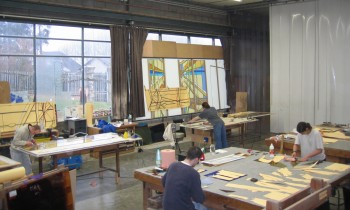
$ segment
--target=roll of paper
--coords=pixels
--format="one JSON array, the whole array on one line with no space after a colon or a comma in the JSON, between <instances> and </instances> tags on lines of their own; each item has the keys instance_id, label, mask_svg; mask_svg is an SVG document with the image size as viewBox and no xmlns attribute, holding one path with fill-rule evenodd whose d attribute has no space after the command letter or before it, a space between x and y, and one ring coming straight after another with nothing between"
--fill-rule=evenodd
<instances>
[{"instance_id":1,"label":"roll of paper","mask_svg":"<svg viewBox=\"0 0 350 210\"><path fill-rule=\"evenodd\" d=\"M85 114L87 126L92 127L93 125L93 107L94 107L92 103L85 103Z\"/></svg>"},{"instance_id":2,"label":"roll of paper","mask_svg":"<svg viewBox=\"0 0 350 210\"><path fill-rule=\"evenodd\" d=\"M4 183L10 181L12 181L23 178L25 175L25 168L23 167L17 167L19 168L15 168L7 170L0 172L0 183Z\"/></svg>"},{"instance_id":3,"label":"roll of paper","mask_svg":"<svg viewBox=\"0 0 350 210\"><path fill-rule=\"evenodd\" d=\"M172 163L176 161L175 154L175 150L169 149L165 149L161 150L161 168L167 169L171 163Z\"/></svg>"}]
</instances>

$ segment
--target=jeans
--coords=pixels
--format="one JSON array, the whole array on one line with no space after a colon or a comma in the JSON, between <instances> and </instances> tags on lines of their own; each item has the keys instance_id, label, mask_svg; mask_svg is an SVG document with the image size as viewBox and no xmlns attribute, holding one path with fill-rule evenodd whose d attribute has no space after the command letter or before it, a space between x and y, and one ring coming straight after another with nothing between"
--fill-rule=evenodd
<instances>
[{"instance_id":1,"label":"jeans","mask_svg":"<svg viewBox=\"0 0 350 210\"><path fill-rule=\"evenodd\" d=\"M32 172L32 166L31 161L29 155L14 149L13 150L10 146L10 154L12 159L18 162L22 163L23 167L25 168L26 174L27 175L31 174Z\"/></svg>"},{"instance_id":2,"label":"jeans","mask_svg":"<svg viewBox=\"0 0 350 210\"><path fill-rule=\"evenodd\" d=\"M209 210L207 207L200 203L199 203L192 201L192 202L194 205L196 210Z\"/></svg>"},{"instance_id":3,"label":"jeans","mask_svg":"<svg viewBox=\"0 0 350 210\"><path fill-rule=\"evenodd\" d=\"M216 123L213 127L214 135L215 145L215 149L220 149L225 148L227 147L227 143L226 130L225 126L223 122L219 122L221 123Z\"/></svg>"}]
</instances>

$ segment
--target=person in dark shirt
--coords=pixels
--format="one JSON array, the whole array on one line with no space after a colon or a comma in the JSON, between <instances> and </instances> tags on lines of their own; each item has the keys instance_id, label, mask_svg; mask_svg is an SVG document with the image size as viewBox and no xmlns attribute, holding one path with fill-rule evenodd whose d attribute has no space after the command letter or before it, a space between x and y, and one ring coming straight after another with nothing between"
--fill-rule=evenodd
<instances>
[{"instance_id":1,"label":"person in dark shirt","mask_svg":"<svg viewBox=\"0 0 350 210\"><path fill-rule=\"evenodd\" d=\"M192 147L187 151L186 160L179 162L175 162L170 165L166 173L162 178L162 184L164 188L163 201L163 206L164 210L193 210L198 209L202 210L207 209L203 204L205 197L201 185L200 175L193 167L198 164L202 153L201 149L198 147Z\"/></svg>"},{"instance_id":2,"label":"person in dark shirt","mask_svg":"<svg viewBox=\"0 0 350 210\"><path fill-rule=\"evenodd\" d=\"M204 118L207 119L210 124L212 124L213 128L215 144L215 148L218 149L226 148L227 146L227 141L226 130L224 122L218 115L217 110L209 105L207 101L202 103L203 111L199 114L200 115L195 117L187 123L192 123L199 120Z\"/></svg>"}]
</instances>

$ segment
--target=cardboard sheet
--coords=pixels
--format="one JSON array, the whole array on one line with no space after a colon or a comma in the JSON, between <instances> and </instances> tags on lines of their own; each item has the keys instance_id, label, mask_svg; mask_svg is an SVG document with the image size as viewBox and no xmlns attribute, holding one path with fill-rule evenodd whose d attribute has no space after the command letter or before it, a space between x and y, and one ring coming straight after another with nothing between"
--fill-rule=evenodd
<instances>
[{"instance_id":1,"label":"cardboard sheet","mask_svg":"<svg viewBox=\"0 0 350 210\"><path fill-rule=\"evenodd\" d=\"M283 179L281 179L281 178L266 174L260 173L259 174L262 178L263 176L263 179L271 181L283 181Z\"/></svg>"},{"instance_id":2,"label":"cardboard sheet","mask_svg":"<svg viewBox=\"0 0 350 210\"><path fill-rule=\"evenodd\" d=\"M259 205L266 206L266 200L257 198L255 198L251 200L253 201L253 202Z\"/></svg>"},{"instance_id":3,"label":"cardboard sheet","mask_svg":"<svg viewBox=\"0 0 350 210\"><path fill-rule=\"evenodd\" d=\"M274 200L279 201L284 199L288 197L289 196L291 195L287 193L274 192L270 192L272 193L269 193L265 195L264 196L264 197Z\"/></svg>"},{"instance_id":4,"label":"cardboard sheet","mask_svg":"<svg viewBox=\"0 0 350 210\"><path fill-rule=\"evenodd\" d=\"M289 171L288 168L283 168L276 170L284 176L291 176L292 174L293 173Z\"/></svg>"},{"instance_id":5,"label":"cardboard sheet","mask_svg":"<svg viewBox=\"0 0 350 210\"><path fill-rule=\"evenodd\" d=\"M241 199L248 200L248 197L236 195L234 194L229 194L228 196L237 198Z\"/></svg>"},{"instance_id":6,"label":"cardboard sheet","mask_svg":"<svg viewBox=\"0 0 350 210\"><path fill-rule=\"evenodd\" d=\"M259 192L257 191L266 192L273 192L278 190L269 188L257 187L245 185L242 185L238 184L229 183L224 186L235 188L248 190L254 192Z\"/></svg>"},{"instance_id":7,"label":"cardboard sheet","mask_svg":"<svg viewBox=\"0 0 350 210\"><path fill-rule=\"evenodd\" d=\"M344 171L349 169L350 167L350 165L348 165L337 163L333 163L333 164L326 167L325 169L333 171Z\"/></svg>"}]
</instances>

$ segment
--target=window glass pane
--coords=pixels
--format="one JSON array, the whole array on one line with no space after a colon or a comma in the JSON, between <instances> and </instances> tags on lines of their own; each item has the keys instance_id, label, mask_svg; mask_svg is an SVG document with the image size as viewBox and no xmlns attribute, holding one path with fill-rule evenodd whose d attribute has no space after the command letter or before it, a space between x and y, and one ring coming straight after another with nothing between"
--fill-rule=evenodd
<instances>
[{"instance_id":1,"label":"window glass pane","mask_svg":"<svg viewBox=\"0 0 350 210\"><path fill-rule=\"evenodd\" d=\"M87 40L105 41L110 41L110 30L104 29L98 29L88 28L84 28L84 39Z\"/></svg>"},{"instance_id":2,"label":"window glass pane","mask_svg":"<svg viewBox=\"0 0 350 210\"><path fill-rule=\"evenodd\" d=\"M34 95L34 76L33 57L9 56L0 56L0 81L8 81L10 85L11 97L11 101L20 103L21 102L29 102L33 101Z\"/></svg>"},{"instance_id":3,"label":"window glass pane","mask_svg":"<svg viewBox=\"0 0 350 210\"><path fill-rule=\"evenodd\" d=\"M111 104L111 58L89 58L85 59L84 72L85 72L84 81L84 96L82 91L79 99L82 101L84 97L84 102L89 102L93 103L94 107L94 117L105 116L106 114L110 114Z\"/></svg>"},{"instance_id":4,"label":"window glass pane","mask_svg":"<svg viewBox=\"0 0 350 210\"><path fill-rule=\"evenodd\" d=\"M86 42L88 41L84 42L84 52L85 56L107 56L109 57L111 53L111 46L110 42Z\"/></svg>"},{"instance_id":5,"label":"window glass pane","mask_svg":"<svg viewBox=\"0 0 350 210\"><path fill-rule=\"evenodd\" d=\"M191 44L207 45L213 45L212 42L212 38L195 37L190 37L190 40Z\"/></svg>"},{"instance_id":6,"label":"window glass pane","mask_svg":"<svg viewBox=\"0 0 350 210\"><path fill-rule=\"evenodd\" d=\"M205 64L204 60L193 60L187 59L189 60L179 60L180 76L180 87L185 87L189 89L190 97L190 106L182 109L183 114L197 112L201 110L202 106L201 107L202 102L207 101L207 87L205 69Z\"/></svg>"},{"instance_id":7,"label":"window glass pane","mask_svg":"<svg viewBox=\"0 0 350 210\"><path fill-rule=\"evenodd\" d=\"M82 42L80 41L76 41L56 40L46 40L39 39L36 41L40 41L42 40L43 42L47 41L48 42L42 45L42 49L38 49L38 54L48 55L65 56L81 56L82 54L81 49L82 51Z\"/></svg>"},{"instance_id":8,"label":"window glass pane","mask_svg":"<svg viewBox=\"0 0 350 210\"><path fill-rule=\"evenodd\" d=\"M33 38L14 38L10 37L12 38L0 38L0 54L3 55L33 55Z\"/></svg>"},{"instance_id":9,"label":"window glass pane","mask_svg":"<svg viewBox=\"0 0 350 210\"><path fill-rule=\"evenodd\" d=\"M159 40L159 34L153 33L148 33L148 35L146 39L147 40Z\"/></svg>"},{"instance_id":10,"label":"window glass pane","mask_svg":"<svg viewBox=\"0 0 350 210\"><path fill-rule=\"evenodd\" d=\"M29 37L33 37L33 24L19 23L14 22L0 21L0 35L3 36L18 36Z\"/></svg>"},{"instance_id":11,"label":"window glass pane","mask_svg":"<svg viewBox=\"0 0 350 210\"><path fill-rule=\"evenodd\" d=\"M174 35L166 34L162 34L162 41L172 41L178 43L182 43L187 44L188 42L187 36Z\"/></svg>"},{"instance_id":12,"label":"window glass pane","mask_svg":"<svg viewBox=\"0 0 350 210\"><path fill-rule=\"evenodd\" d=\"M57 115L58 119L61 121L65 119L65 117L70 116L77 117L76 112L81 112L81 107L77 106L81 104L80 101L80 91L82 87L82 75L81 58L57 57L37 57L37 72L36 76L37 84L37 101L53 101L56 103Z\"/></svg>"},{"instance_id":13,"label":"window glass pane","mask_svg":"<svg viewBox=\"0 0 350 210\"><path fill-rule=\"evenodd\" d=\"M42 38L51 38L70 39L82 39L82 28L78 27L59 26L53 25L46 25L36 24L36 36Z\"/></svg>"},{"instance_id":14,"label":"window glass pane","mask_svg":"<svg viewBox=\"0 0 350 210\"><path fill-rule=\"evenodd\" d=\"M215 39L215 46L222 46L220 39Z\"/></svg>"}]
</instances>

